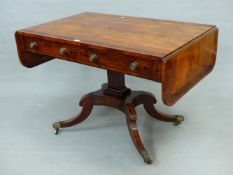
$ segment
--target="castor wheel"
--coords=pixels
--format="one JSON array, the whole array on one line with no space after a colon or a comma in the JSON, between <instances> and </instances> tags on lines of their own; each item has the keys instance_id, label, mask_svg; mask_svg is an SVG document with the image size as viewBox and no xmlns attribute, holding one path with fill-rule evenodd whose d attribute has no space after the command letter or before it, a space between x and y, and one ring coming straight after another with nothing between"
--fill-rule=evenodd
<instances>
[{"instance_id":1,"label":"castor wheel","mask_svg":"<svg viewBox=\"0 0 233 175\"><path fill-rule=\"evenodd\" d=\"M150 164L154 163L153 162L150 158L148 152L145 150L141 150L140 153L145 163Z\"/></svg>"},{"instance_id":2,"label":"castor wheel","mask_svg":"<svg viewBox=\"0 0 233 175\"><path fill-rule=\"evenodd\" d=\"M175 126L180 125L178 124L182 124L180 123L184 121L184 116L180 115L177 115L176 117L176 121L174 123Z\"/></svg>"},{"instance_id":3,"label":"castor wheel","mask_svg":"<svg viewBox=\"0 0 233 175\"><path fill-rule=\"evenodd\" d=\"M60 122L55 122L54 124L53 122L54 133L55 135L59 135L58 134L60 127Z\"/></svg>"}]
</instances>

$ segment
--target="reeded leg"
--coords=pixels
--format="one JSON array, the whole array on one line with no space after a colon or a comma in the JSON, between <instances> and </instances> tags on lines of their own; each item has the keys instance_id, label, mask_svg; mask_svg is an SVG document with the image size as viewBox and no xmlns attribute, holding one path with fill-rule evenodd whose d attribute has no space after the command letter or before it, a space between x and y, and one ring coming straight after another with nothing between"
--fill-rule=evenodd
<instances>
[{"instance_id":1,"label":"reeded leg","mask_svg":"<svg viewBox=\"0 0 233 175\"><path fill-rule=\"evenodd\" d=\"M156 110L156 108L154 106L155 102L156 104L156 99L152 96L147 98L149 99L143 103L145 109L150 116L156 119L163 121L170 122L174 122L175 125L179 125L183 120L184 122L184 117L181 115L170 115L162 113Z\"/></svg>"},{"instance_id":2,"label":"reeded leg","mask_svg":"<svg viewBox=\"0 0 233 175\"><path fill-rule=\"evenodd\" d=\"M75 116L70 119L53 123L53 126L55 134L58 134L60 128L68 127L73 126L77 124L82 122L83 121L88 117L91 112L93 107L92 100L92 96L93 95L89 94L85 96L81 99L80 103L80 107L81 106L83 107L81 112L79 112L81 113Z\"/></svg>"},{"instance_id":3,"label":"reeded leg","mask_svg":"<svg viewBox=\"0 0 233 175\"><path fill-rule=\"evenodd\" d=\"M137 119L136 114L135 108L133 104L131 102L130 104L126 104L125 109L126 116L128 129L133 142L137 149L139 153L143 159L145 163L150 164L152 163L152 161L149 156L149 155L144 146L141 140L138 130L136 122Z\"/></svg>"}]
</instances>

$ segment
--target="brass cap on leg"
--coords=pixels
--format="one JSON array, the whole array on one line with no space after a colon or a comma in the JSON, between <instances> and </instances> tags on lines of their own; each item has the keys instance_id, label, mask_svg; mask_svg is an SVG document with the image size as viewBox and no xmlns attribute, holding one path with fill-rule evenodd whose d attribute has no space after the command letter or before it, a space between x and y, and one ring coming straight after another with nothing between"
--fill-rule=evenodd
<instances>
[{"instance_id":1,"label":"brass cap on leg","mask_svg":"<svg viewBox=\"0 0 233 175\"><path fill-rule=\"evenodd\" d=\"M143 158L145 163L150 164L154 163L153 162L150 158L149 154L148 153L146 150L142 150L141 152L140 150L140 153L142 157Z\"/></svg>"},{"instance_id":2,"label":"brass cap on leg","mask_svg":"<svg viewBox=\"0 0 233 175\"><path fill-rule=\"evenodd\" d=\"M180 123L184 121L184 116L180 115L176 115L176 122L173 124L177 125L182 124Z\"/></svg>"},{"instance_id":3,"label":"brass cap on leg","mask_svg":"<svg viewBox=\"0 0 233 175\"><path fill-rule=\"evenodd\" d=\"M54 134L57 135L58 134L60 127L61 129L60 122L55 122L54 124L53 122Z\"/></svg>"}]
</instances>

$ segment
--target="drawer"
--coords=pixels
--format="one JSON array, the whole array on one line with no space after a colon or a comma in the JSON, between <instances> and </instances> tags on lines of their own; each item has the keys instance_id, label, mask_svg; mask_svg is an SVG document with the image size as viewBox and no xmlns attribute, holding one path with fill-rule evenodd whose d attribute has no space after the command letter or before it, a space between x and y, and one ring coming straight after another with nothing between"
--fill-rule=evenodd
<instances>
[{"instance_id":1,"label":"drawer","mask_svg":"<svg viewBox=\"0 0 233 175\"><path fill-rule=\"evenodd\" d=\"M57 58L60 58L71 61L77 60L77 59L79 56L79 52L78 47L69 44L56 42L55 41L51 41L35 38L28 38L28 37L24 39L25 47L27 51L35 53L42 54Z\"/></svg>"},{"instance_id":2,"label":"drawer","mask_svg":"<svg viewBox=\"0 0 233 175\"><path fill-rule=\"evenodd\" d=\"M55 58L59 58L65 60L79 63L87 65L104 69L112 70L139 77L145 78L159 82L161 82L161 63L157 60L147 59L141 58L137 56L131 56L127 55L120 51L114 51L110 49L104 49L98 50L100 49L89 48L85 46L79 46L62 42L46 40L42 38L27 37L23 39L25 49L29 52L38 54L45 55Z\"/></svg>"},{"instance_id":3,"label":"drawer","mask_svg":"<svg viewBox=\"0 0 233 175\"><path fill-rule=\"evenodd\" d=\"M103 50L91 49L80 49L80 57L79 62L88 65L101 68L117 71L128 74L153 80L160 82L161 80L161 66L160 62L151 60L147 60L133 57L133 56L124 55L122 52L116 52Z\"/></svg>"}]
</instances>

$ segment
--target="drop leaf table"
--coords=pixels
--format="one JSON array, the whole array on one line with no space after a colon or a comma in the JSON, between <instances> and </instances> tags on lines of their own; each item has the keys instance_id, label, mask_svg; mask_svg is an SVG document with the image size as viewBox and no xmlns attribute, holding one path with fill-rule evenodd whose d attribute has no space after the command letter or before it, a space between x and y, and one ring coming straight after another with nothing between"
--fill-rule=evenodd
<instances>
[{"instance_id":1,"label":"drop leaf table","mask_svg":"<svg viewBox=\"0 0 233 175\"><path fill-rule=\"evenodd\" d=\"M125 114L128 128L131 137L139 153L145 162L149 164L153 162L152 161L141 140L136 123L137 119L135 107L142 104L149 115L158 120L179 124L185 119L180 115L168 115L161 113L155 109L156 98L150 93L142 91L134 91L126 87L124 76L126 74L147 79L161 83L162 87L162 99L165 104L170 106L175 103L204 77L212 70L215 64L217 49L218 30L216 26L183 22L143 18L112 15L87 12L53 21L17 31L15 34L20 62L26 67L31 68L56 58L99 68L106 69L108 82L102 85L101 89L97 91L89 93L80 99L80 104L83 108L80 114L67 120L56 122L52 125L57 135L60 128L69 127L77 124L85 120L91 112L94 105L103 105L117 108Z\"/></svg>"}]
</instances>

